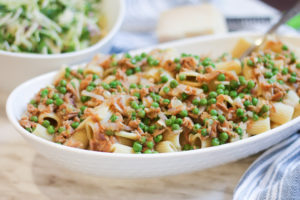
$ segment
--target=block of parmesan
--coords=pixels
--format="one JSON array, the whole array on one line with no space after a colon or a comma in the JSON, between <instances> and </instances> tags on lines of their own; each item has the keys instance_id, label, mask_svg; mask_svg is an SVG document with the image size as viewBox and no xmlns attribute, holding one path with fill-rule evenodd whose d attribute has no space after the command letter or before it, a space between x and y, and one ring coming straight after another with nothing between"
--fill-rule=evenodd
<instances>
[{"instance_id":1,"label":"block of parmesan","mask_svg":"<svg viewBox=\"0 0 300 200\"><path fill-rule=\"evenodd\" d=\"M158 25L156 30L159 41L162 42L188 37L211 34L222 33L227 33L227 28L225 20L223 16L215 7L210 4L202 4L200 5L193 5L181 7L174 8L166 11L161 14L158 21Z\"/></svg>"}]
</instances>

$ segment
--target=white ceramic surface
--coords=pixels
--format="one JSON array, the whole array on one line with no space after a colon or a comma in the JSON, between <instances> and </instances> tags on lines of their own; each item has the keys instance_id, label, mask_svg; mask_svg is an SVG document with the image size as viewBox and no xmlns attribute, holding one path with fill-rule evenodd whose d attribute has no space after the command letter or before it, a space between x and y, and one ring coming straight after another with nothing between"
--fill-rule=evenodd
<instances>
[{"instance_id":1,"label":"white ceramic surface","mask_svg":"<svg viewBox=\"0 0 300 200\"><path fill-rule=\"evenodd\" d=\"M0 81L0 91L10 91L19 84L28 79L47 72L52 71L59 68L64 64L70 65L88 60L92 58L94 54L98 52L107 53L110 49L112 40L118 31L122 23L124 16L125 8L125 4L124 0L103 0L102 4L103 4L102 11L105 15L107 19L107 23L108 33L104 38L94 45L85 49L75 52L61 54L51 55L46 55L26 53L18 53L3 51L0 50L0 72L1 76Z\"/></svg>"},{"instance_id":2,"label":"white ceramic surface","mask_svg":"<svg viewBox=\"0 0 300 200\"><path fill-rule=\"evenodd\" d=\"M46 157L63 166L69 169L99 176L132 178L149 177L171 175L195 171L222 164L243 158L268 148L295 133L300 127L300 117L297 118L281 126L256 136L232 143L204 149L174 153L154 154L118 154L106 153L77 149L57 144L43 139L31 134L23 129L18 122L22 114L26 109L26 105L34 95L40 88L50 84L56 72L51 72L28 81L16 88L11 94L8 99L6 107L8 118L17 130L28 142L32 144L37 151ZM211 53L214 55L219 55L226 51L230 51L239 37L249 37L253 38L258 35L252 34L231 34L226 36L211 36L191 39L165 44L158 46L165 48L173 47L181 52L204 54ZM285 36L281 39L288 44L292 43L300 47L300 37L289 37ZM138 50L137 52L150 50L150 47L146 50Z\"/></svg>"}]
</instances>

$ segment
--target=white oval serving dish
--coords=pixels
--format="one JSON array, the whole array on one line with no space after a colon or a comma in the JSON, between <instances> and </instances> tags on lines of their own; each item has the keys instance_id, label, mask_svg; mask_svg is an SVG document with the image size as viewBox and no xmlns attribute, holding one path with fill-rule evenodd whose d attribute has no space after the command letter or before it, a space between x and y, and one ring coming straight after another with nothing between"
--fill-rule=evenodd
<instances>
[{"instance_id":1,"label":"white oval serving dish","mask_svg":"<svg viewBox=\"0 0 300 200\"><path fill-rule=\"evenodd\" d=\"M110 49L112 41L114 37L120 29L122 22L124 18L125 8L125 1L121 0L102 0L102 12L105 14L107 22L107 27L108 31L107 35L100 40L95 44L85 49L78 51L68 53L58 54L45 55L41 54L25 53L20 53L4 51L0 50L0 61L1 59L0 70L1 75L0 84L0 90L5 92L10 91L19 84L28 79L44 73L58 69L64 64L71 65L89 60L93 57L94 54L100 52L107 53Z\"/></svg>"},{"instance_id":2,"label":"white oval serving dish","mask_svg":"<svg viewBox=\"0 0 300 200\"><path fill-rule=\"evenodd\" d=\"M9 120L20 134L41 154L60 165L70 169L98 176L125 178L140 178L170 175L191 172L226 163L246 157L268 148L295 133L300 127L300 117L297 118L281 126L261 134L242 140L236 142L209 148L175 153L151 154L117 154L98 152L73 148L53 143L38 137L28 132L20 126L18 121L26 109L26 105L39 89L51 83L54 76L57 72L52 72L27 81L15 89L10 95L7 101L6 109ZM155 46L155 48L174 48L181 52L204 54L221 55L223 52L231 50L238 38L243 37L256 38L258 34L231 34L224 36L211 36L189 39ZM282 36L281 38L285 43L300 46L300 36ZM148 51L154 47L136 51L134 52Z\"/></svg>"}]
</instances>

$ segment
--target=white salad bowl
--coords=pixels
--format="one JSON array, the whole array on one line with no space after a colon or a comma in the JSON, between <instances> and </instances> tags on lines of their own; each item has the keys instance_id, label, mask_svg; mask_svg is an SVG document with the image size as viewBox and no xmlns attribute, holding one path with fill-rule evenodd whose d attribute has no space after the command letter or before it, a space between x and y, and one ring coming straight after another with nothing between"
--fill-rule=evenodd
<instances>
[{"instance_id":1,"label":"white salad bowl","mask_svg":"<svg viewBox=\"0 0 300 200\"><path fill-rule=\"evenodd\" d=\"M40 54L26 53L19 53L4 51L0 50L0 61L1 59L0 68L1 77L0 80L0 90L5 92L10 91L19 84L28 79L47 72L60 68L63 64L70 65L77 63L83 62L92 58L94 54L98 52L107 53L110 49L112 40L117 33L121 26L122 22L124 18L125 8L125 0L102 0L102 8L101 12L103 12L106 18L108 32L106 36L100 40L95 44L85 49L78 51L68 53L47 55Z\"/></svg>"},{"instance_id":2,"label":"white salad bowl","mask_svg":"<svg viewBox=\"0 0 300 200\"><path fill-rule=\"evenodd\" d=\"M172 153L150 154L128 154L106 153L79 149L61 145L45 140L30 133L20 126L18 121L26 110L26 105L39 89L50 84L54 76L58 72L51 72L27 81L15 89L10 95L7 101L6 109L9 120L20 134L41 154L47 158L68 169L90 174L98 176L126 178L140 178L162 176L191 172L234 161L251 155L268 148L295 133L300 127L300 117L294 119L276 128L252 137L246 139L223 145L196 150ZM204 54L220 55L224 52L231 50L238 38L243 37L256 38L257 34L231 34L224 36L214 36L202 37L164 44L154 48L173 48L181 52ZM300 46L300 36L294 37L282 36L281 38L285 43ZM146 49L133 52L149 51L153 48Z\"/></svg>"}]
</instances>

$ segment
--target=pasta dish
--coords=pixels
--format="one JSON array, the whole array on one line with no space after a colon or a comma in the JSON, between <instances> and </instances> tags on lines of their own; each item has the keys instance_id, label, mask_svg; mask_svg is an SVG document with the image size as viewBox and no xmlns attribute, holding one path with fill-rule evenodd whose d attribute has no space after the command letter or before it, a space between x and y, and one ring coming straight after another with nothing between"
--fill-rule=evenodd
<instances>
[{"instance_id":1,"label":"pasta dish","mask_svg":"<svg viewBox=\"0 0 300 200\"><path fill-rule=\"evenodd\" d=\"M0 50L15 52L22 52L46 54L56 54L77 51L88 47L99 41L105 34L105 21L101 9L101 0L0 0Z\"/></svg>"},{"instance_id":2,"label":"pasta dish","mask_svg":"<svg viewBox=\"0 0 300 200\"><path fill-rule=\"evenodd\" d=\"M184 53L180 54L170 49L157 49L150 52L133 55L128 53L123 55L98 55L89 63L74 68L64 67L56 76L52 84L42 89L33 97L20 121L21 126L33 134L53 142L72 147L97 151L117 153L160 153L199 149L233 142L262 133L291 120L300 114L299 98L300 94L300 63L293 51L279 40L270 38L263 47L242 60L236 59L236 52L241 51L244 40L239 41L233 51L233 55L225 53L216 59L205 56Z\"/></svg>"}]
</instances>

